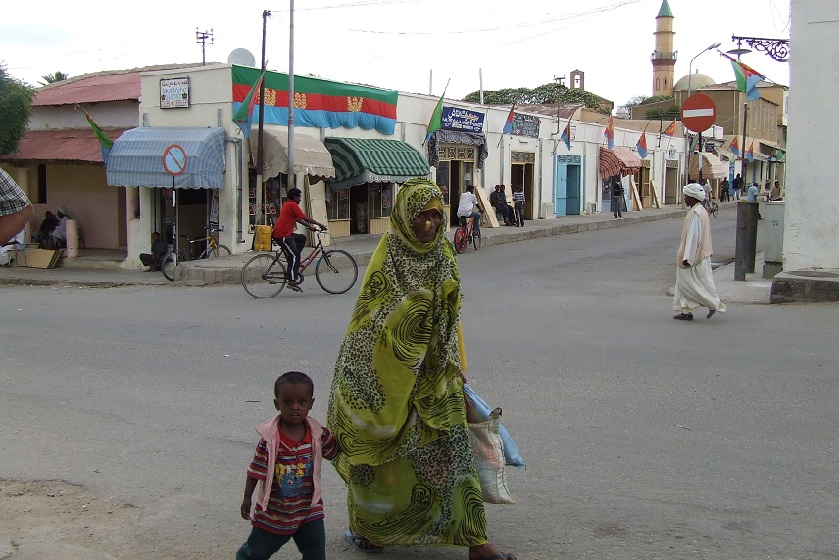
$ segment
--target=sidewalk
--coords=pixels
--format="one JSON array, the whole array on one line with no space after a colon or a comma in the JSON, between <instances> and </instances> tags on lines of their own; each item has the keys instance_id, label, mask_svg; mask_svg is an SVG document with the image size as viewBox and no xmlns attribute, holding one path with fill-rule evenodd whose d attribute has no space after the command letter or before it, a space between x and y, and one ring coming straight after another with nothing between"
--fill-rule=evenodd
<instances>
[{"instance_id":1,"label":"sidewalk","mask_svg":"<svg viewBox=\"0 0 839 560\"><path fill-rule=\"evenodd\" d=\"M21 267L0 268L0 284L94 287L111 287L132 285L169 287L198 286L213 284L239 284L240 271L245 262L254 255L251 251L220 258L185 262L176 269L176 283L168 282L161 273L119 268L119 258L109 251L86 251L84 255L72 261L65 261L56 269L40 269ZM523 228L508 227L482 228L482 247L533 239L623 226L657 220L684 217L686 210L673 206L661 209L647 209L635 212L625 212L623 218L615 219L608 212L589 216L570 216L548 219L529 220ZM716 268L715 280L720 295L724 301L748 303L769 303L771 280L763 280L759 272L747 275L746 282L734 282L733 263ZM379 242L381 234L369 234L336 239L336 246L352 254L360 266L366 265ZM449 239L454 235L454 228L450 228ZM723 207L732 206L736 203L725 203ZM759 255L758 262L763 262Z\"/></svg>"}]
</instances>

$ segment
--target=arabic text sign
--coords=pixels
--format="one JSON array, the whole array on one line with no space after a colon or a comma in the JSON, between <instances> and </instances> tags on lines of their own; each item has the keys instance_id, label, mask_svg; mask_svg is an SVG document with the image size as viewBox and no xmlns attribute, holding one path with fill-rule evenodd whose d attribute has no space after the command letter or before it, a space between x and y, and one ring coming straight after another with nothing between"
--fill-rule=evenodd
<instances>
[{"instance_id":1,"label":"arabic text sign","mask_svg":"<svg viewBox=\"0 0 839 560\"><path fill-rule=\"evenodd\" d=\"M483 130L484 114L460 108L444 106L442 110L441 124L444 129L469 132L480 132Z\"/></svg>"}]
</instances>

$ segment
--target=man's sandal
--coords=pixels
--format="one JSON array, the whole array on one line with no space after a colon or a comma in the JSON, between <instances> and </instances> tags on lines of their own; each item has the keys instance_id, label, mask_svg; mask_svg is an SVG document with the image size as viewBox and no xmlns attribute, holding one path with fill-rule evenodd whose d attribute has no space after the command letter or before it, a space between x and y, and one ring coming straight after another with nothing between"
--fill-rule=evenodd
<instances>
[{"instance_id":1,"label":"man's sandal","mask_svg":"<svg viewBox=\"0 0 839 560\"><path fill-rule=\"evenodd\" d=\"M680 313L678 314L673 316L673 319L680 320L684 320L689 321L693 320L693 315L689 313Z\"/></svg>"},{"instance_id":2,"label":"man's sandal","mask_svg":"<svg viewBox=\"0 0 839 560\"><path fill-rule=\"evenodd\" d=\"M368 553L380 553L383 551L383 547L377 546L370 542L367 538L352 531L349 529L345 531L344 536L345 540L351 544L358 551Z\"/></svg>"}]
</instances>

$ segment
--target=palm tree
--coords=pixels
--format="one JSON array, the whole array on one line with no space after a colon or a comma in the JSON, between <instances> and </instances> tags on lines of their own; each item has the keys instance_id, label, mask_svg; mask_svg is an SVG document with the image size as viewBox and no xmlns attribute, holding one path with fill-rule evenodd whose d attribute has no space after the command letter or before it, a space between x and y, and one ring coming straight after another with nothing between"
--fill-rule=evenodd
<instances>
[{"instance_id":1,"label":"palm tree","mask_svg":"<svg viewBox=\"0 0 839 560\"><path fill-rule=\"evenodd\" d=\"M60 71L56 71L53 75L45 75L41 77L46 81L44 82L39 82L40 85L43 86L68 79L69 75L64 73Z\"/></svg>"}]
</instances>

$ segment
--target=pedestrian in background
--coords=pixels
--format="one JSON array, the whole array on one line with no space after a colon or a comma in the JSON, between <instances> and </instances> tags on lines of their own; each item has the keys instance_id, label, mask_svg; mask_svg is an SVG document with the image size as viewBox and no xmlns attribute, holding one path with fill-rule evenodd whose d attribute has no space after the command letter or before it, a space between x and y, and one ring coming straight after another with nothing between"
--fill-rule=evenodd
<instances>
[{"instance_id":1,"label":"pedestrian in background","mask_svg":"<svg viewBox=\"0 0 839 560\"><path fill-rule=\"evenodd\" d=\"M737 173L732 183L732 187L733 187L736 200L740 200L742 192L743 186L743 180L741 177L740 173Z\"/></svg>"},{"instance_id":2,"label":"pedestrian in background","mask_svg":"<svg viewBox=\"0 0 839 560\"><path fill-rule=\"evenodd\" d=\"M621 208L624 190L622 186L620 175L616 175L613 179L612 188L612 206L614 218L621 218L622 216Z\"/></svg>"},{"instance_id":3,"label":"pedestrian in background","mask_svg":"<svg viewBox=\"0 0 839 560\"><path fill-rule=\"evenodd\" d=\"M518 186L513 192L513 199L515 211L515 223L516 227L523 227L524 223L523 212L524 212L525 196L524 191L522 186Z\"/></svg>"},{"instance_id":4,"label":"pedestrian in background","mask_svg":"<svg viewBox=\"0 0 839 560\"><path fill-rule=\"evenodd\" d=\"M706 317L710 319L717 311L724 313L726 308L719 298L714 283L711 263L712 247L710 219L707 212L701 203L705 198L705 191L701 185L694 183L684 186L683 195L685 204L690 208L684 218L677 258L676 281L673 302L673 310L679 313L672 318L679 320L693 320L692 310L701 307L707 307L709 311Z\"/></svg>"},{"instance_id":5,"label":"pedestrian in background","mask_svg":"<svg viewBox=\"0 0 839 560\"><path fill-rule=\"evenodd\" d=\"M729 191L730 185L727 177L722 180L720 184L719 198L720 202L728 202L730 199L730 193Z\"/></svg>"}]
</instances>

